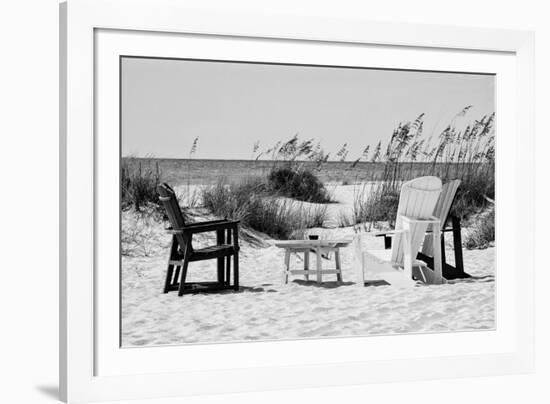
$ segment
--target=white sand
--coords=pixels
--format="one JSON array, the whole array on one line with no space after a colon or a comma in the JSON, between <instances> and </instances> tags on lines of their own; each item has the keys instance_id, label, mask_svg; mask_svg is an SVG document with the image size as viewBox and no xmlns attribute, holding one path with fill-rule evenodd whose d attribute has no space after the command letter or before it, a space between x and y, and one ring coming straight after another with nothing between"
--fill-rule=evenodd
<instances>
[{"instance_id":1,"label":"white sand","mask_svg":"<svg viewBox=\"0 0 550 404\"><path fill-rule=\"evenodd\" d=\"M390 286L358 287L354 282L351 247L342 249L343 284L339 285L335 282L335 275L325 275L326 282L320 285L296 276L285 286L282 281L283 251L272 245L273 240L267 240L268 247L255 247L245 242L241 243L240 266L240 293L228 291L220 293L177 296L177 292L162 293L170 238L157 223L140 241L127 244L133 256L122 256L122 345L129 346L295 338L473 330L495 328L494 247L483 250L464 250L465 270L474 278L452 281L445 285L421 286L403 290ZM216 265L214 261L190 263L188 280L215 280ZM352 186L339 186L337 194L343 203L331 205L331 209L349 209L353 199ZM354 233L351 227L334 229L318 229L310 230L328 237L351 237ZM123 226L135 226L138 221L126 212L123 216ZM374 237L368 241L368 248L382 248L382 239ZM291 264L299 268L304 264L293 255ZM447 255L452 262L453 251L447 248ZM325 259L324 268L332 265ZM209 242L203 237L198 242Z\"/></svg>"}]
</instances>

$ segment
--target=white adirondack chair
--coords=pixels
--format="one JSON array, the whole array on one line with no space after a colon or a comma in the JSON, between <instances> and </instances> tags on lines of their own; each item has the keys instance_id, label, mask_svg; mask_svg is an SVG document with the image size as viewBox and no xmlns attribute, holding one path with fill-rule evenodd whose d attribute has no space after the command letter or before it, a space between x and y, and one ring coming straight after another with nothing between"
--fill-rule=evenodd
<instances>
[{"instance_id":1,"label":"white adirondack chair","mask_svg":"<svg viewBox=\"0 0 550 404\"><path fill-rule=\"evenodd\" d=\"M440 220L433 216L434 209L441 193L442 185L440 178L428 176L414 179L403 184L401 189L393 240L391 250L366 250L362 248L363 238L369 235L361 234L354 239L355 260L354 264L357 276L357 284L362 287L366 281L378 281L383 280L395 286L402 287L414 286L418 280L429 284L440 284L446 282L442 275L440 233ZM425 263L416 259L417 254L425 237L427 228L431 223L433 230L433 238L434 270L429 269Z\"/></svg>"}]
</instances>

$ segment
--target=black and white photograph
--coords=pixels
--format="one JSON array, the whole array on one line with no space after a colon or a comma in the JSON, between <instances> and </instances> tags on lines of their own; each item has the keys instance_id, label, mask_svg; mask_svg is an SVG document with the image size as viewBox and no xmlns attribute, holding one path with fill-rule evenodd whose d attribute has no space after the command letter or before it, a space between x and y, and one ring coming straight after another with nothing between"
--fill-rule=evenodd
<instances>
[{"instance_id":1,"label":"black and white photograph","mask_svg":"<svg viewBox=\"0 0 550 404\"><path fill-rule=\"evenodd\" d=\"M2 65L3 212L2 371L1 403L272 404L302 402L459 404L485 402L548 403L550 375L550 304L548 258L550 143L546 121L550 104L550 25L542 2L464 1L454 5L434 0L372 2L295 0L30 0L6 3L2 9L5 61Z\"/></svg>"},{"instance_id":2,"label":"black and white photograph","mask_svg":"<svg viewBox=\"0 0 550 404\"><path fill-rule=\"evenodd\" d=\"M495 76L491 74L381 69L363 67L303 65L123 56L120 60L120 218L121 347L127 347L490 330L495 329Z\"/></svg>"}]
</instances>

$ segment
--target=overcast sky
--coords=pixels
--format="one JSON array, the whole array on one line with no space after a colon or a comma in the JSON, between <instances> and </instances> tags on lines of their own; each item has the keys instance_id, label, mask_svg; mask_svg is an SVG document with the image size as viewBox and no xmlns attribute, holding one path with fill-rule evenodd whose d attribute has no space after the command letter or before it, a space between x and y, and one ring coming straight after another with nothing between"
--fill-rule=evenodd
<instances>
[{"instance_id":1,"label":"overcast sky","mask_svg":"<svg viewBox=\"0 0 550 404\"><path fill-rule=\"evenodd\" d=\"M350 151L348 159L353 160L359 156L366 145L388 140L393 130L399 123L413 120L421 113L426 113L424 131L426 135L440 132L466 105L474 105L466 117L454 121L459 126L494 111L494 76L482 75L276 65L123 58L122 63L122 155L186 158L194 138L199 137L195 158L232 159L251 159L254 142L260 141L260 149L267 149L279 140L289 140L296 132L304 139L314 138L320 141L325 151L333 155L346 142Z\"/></svg>"}]
</instances>

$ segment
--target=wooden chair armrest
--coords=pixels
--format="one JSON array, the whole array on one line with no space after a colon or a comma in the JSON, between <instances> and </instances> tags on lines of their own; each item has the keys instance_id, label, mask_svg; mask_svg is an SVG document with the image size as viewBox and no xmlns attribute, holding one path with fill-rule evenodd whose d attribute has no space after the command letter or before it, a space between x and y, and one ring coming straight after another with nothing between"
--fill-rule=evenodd
<instances>
[{"instance_id":1,"label":"wooden chair armrest","mask_svg":"<svg viewBox=\"0 0 550 404\"><path fill-rule=\"evenodd\" d=\"M221 221L223 222L208 223L208 222L197 224L193 226L187 227L184 230L192 234L195 233L200 233L204 232L220 230L229 229L237 229L239 221Z\"/></svg>"},{"instance_id":2,"label":"wooden chair armrest","mask_svg":"<svg viewBox=\"0 0 550 404\"><path fill-rule=\"evenodd\" d=\"M236 220L237 221L222 219L221 220L217 220L198 223L194 223L184 226L186 227L176 229L170 228L166 229L167 233L171 234L196 233L219 230L230 228L236 228L240 221Z\"/></svg>"},{"instance_id":3,"label":"wooden chair armrest","mask_svg":"<svg viewBox=\"0 0 550 404\"><path fill-rule=\"evenodd\" d=\"M221 223L233 222L226 219L218 219L216 220L209 221L194 223L190 223L185 225L184 229L186 228L204 225L208 225L212 224Z\"/></svg>"}]
</instances>

